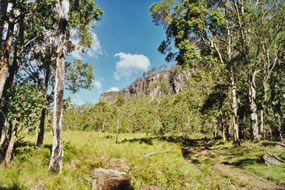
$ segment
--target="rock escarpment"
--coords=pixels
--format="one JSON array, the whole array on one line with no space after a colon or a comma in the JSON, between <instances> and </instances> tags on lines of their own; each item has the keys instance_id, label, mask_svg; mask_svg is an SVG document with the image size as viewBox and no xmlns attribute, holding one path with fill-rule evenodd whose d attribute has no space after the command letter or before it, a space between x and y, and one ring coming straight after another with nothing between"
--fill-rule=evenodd
<instances>
[{"instance_id":1,"label":"rock escarpment","mask_svg":"<svg viewBox=\"0 0 285 190\"><path fill-rule=\"evenodd\" d=\"M168 95L177 93L181 92L186 85L187 79L191 76L191 72L188 70L184 70L179 66L175 66L169 70L165 70L160 72L158 72L146 77L141 77L135 80L129 87L125 88L120 91L116 92L108 92L101 94L100 99L108 102L112 103L116 100L117 96L121 95L126 98L133 97L138 97L149 96L153 99L162 95Z\"/></svg>"}]
</instances>

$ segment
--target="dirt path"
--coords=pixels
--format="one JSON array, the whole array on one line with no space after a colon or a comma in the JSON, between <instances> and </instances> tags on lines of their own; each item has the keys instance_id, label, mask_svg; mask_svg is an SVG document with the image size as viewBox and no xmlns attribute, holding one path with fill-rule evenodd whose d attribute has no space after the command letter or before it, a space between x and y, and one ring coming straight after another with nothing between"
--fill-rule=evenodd
<instances>
[{"instance_id":1,"label":"dirt path","mask_svg":"<svg viewBox=\"0 0 285 190\"><path fill-rule=\"evenodd\" d=\"M277 186L273 184L268 181L262 180L257 177L246 174L237 169L232 168L226 165L221 163L217 160L212 157L212 154L216 154L215 151L211 145L212 144L206 143L208 142L198 141L195 147L190 147L182 149L182 152L185 159L190 166L196 170L201 174L203 174L203 171L187 156L190 152L190 150L197 157L204 156L208 158L211 162L212 164L211 168L219 175L223 176L226 172L227 173L233 174L234 178L241 183L244 182L248 183L249 185L246 189L255 189L274 190L284 190L285 188L285 187Z\"/></svg>"}]
</instances>

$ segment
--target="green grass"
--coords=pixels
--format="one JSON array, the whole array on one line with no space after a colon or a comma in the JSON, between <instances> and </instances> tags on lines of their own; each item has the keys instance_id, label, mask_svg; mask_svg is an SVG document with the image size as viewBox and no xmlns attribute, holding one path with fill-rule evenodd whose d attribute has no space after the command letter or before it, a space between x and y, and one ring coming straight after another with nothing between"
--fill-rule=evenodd
<instances>
[{"instance_id":1,"label":"green grass","mask_svg":"<svg viewBox=\"0 0 285 190\"><path fill-rule=\"evenodd\" d=\"M137 141L115 144L115 140L114 135L108 135L109 138L104 138L105 134L92 132L65 131L63 135L65 153L63 171L61 175L53 175L48 173L48 169L52 139L51 133L47 133L45 137L45 143L43 147L37 148L33 145L36 141L35 135L25 137L24 142L16 148L14 159L10 168L4 168L2 163L0 167L0 189L29 189L41 186L47 189L89 189L90 185L83 181L82 178L91 179L91 175L93 170L98 167L106 167L108 162L112 158L121 158L125 160L131 169L130 173L132 177L132 188L139 189L148 184L159 184L170 189L196 189L205 184L199 182L199 176L194 169L190 168L183 158L180 147L178 144L161 141L153 139L151 143L145 143ZM145 138L146 134L120 134L120 140L126 139ZM171 153L154 155L146 158L141 158L144 153L163 151L168 150L174 151Z\"/></svg>"},{"instance_id":2,"label":"green grass","mask_svg":"<svg viewBox=\"0 0 285 190\"><path fill-rule=\"evenodd\" d=\"M14 157L10 168L4 168L3 164L0 165L0 189L90 189L90 184L86 183L83 178L91 180L92 172L95 168L108 168L108 161L112 158L122 158L129 164L132 184L133 189L140 189L146 185L151 184L157 184L166 187L170 190L185 189L239 189L248 187L248 182L238 180L238 176L228 173L222 174L213 170L213 159L220 163L225 162L239 164L237 165L229 165L251 175L255 175L265 179L269 179L276 183L285 183L285 165L277 166L266 166L265 164L258 162L259 157L265 153L274 154L284 159L285 151L282 147L244 142L241 147L236 147L231 143L224 143L218 140L214 144L214 150L209 150L212 156L211 160L207 155L195 155L191 150L195 144L184 145L181 141L171 142L164 140L156 136L141 134L120 134L119 139L121 143L115 145L115 134L108 134L91 132L73 131L64 131L63 135L64 143L64 163L62 175L53 175L47 172L51 155L50 151L52 144L52 133L47 133L45 137L45 144L40 148L35 147L36 135L28 135L16 146ZM201 169L202 175L195 169L190 167L182 156L182 147L189 151L188 157ZM142 155L146 153L165 151L167 150L173 151L171 153L159 154L143 158ZM193 135L191 139L197 139L199 135Z\"/></svg>"},{"instance_id":3,"label":"green grass","mask_svg":"<svg viewBox=\"0 0 285 190\"><path fill-rule=\"evenodd\" d=\"M231 143L220 144L218 143L214 146L217 150L216 154L221 155L222 159L218 158L220 162L229 162L234 163L231 167L237 168L248 174L253 175L272 181L276 183L285 184L285 163L279 166L268 166L260 161L261 156L266 153L273 155L279 156L281 158L285 159L285 148L277 145L266 145L262 142L258 144L255 144L248 141L244 141L240 147L236 147Z\"/></svg>"}]
</instances>

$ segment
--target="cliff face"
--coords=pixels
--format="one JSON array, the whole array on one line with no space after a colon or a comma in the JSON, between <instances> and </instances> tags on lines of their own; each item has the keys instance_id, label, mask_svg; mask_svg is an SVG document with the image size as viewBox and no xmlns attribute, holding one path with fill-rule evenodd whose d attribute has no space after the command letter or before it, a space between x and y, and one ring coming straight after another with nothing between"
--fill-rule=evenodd
<instances>
[{"instance_id":1,"label":"cliff face","mask_svg":"<svg viewBox=\"0 0 285 190\"><path fill-rule=\"evenodd\" d=\"M141 77L135 80L129 87L125 88L120 91L116 92L110 92L102 93L99 100L104 100L110 102L108 103L113 103L116 99L119 94L127 98L132 96L139 97L145 96L149 96L153 99L162 95L167 95L181 92L191 74L189 70L183 70L179 67L175 67L169 70L158 72L147 77L148 78Z\"/></svg>"}]
</instances>

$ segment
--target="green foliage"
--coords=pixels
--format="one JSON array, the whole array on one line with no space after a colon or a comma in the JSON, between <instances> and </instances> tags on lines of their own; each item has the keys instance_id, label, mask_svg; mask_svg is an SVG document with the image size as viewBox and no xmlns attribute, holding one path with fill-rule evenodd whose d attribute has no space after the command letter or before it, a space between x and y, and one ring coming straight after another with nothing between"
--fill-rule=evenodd
<instances>
[{"instance_id":1,"label":"green foliage","mask_svg":"<svg viewBox=\"0 0 285 190\"><path fill-rule=\"evenodd\" d=\"M85 63L87 64L83 64L81 60L75 60L72 64L68 63L66 67L67 69L66 75L67 74L66 78L67 80L66 89L69 90L74 93L78 92L81 88L86 89L92 89L93 87L93 81L95 78L93 72L93 65L91 64Z\"/></svg>"},{"instance_id":2,"label":"green foliage","mask_svg":"<svg viewBox=\"0 0 285 190\"><path fill-rule=\"evenodd\" d=\"M152 16L154 24L155 22L158 25L166 25L170 22L170 18L169 14L171 10L173 5L175 2L175 0L165 0L165 1L158 3L153 4L150 9L150 13Z\"/></svg>"},{"instance_id":3,"label":"green foliage","mask_svg":"<svg viewBox=\"0 0 285 190\"><path fill-rule=\"evenodd\" d=\"M281 74L284 69L280 69L283 64L284 51L284 26L285 22L284 11L285 3L281 1L264 0L260 1L214 1L210 0L194 1L189 0L181 1L169 1L163 0L152 5L150 9L155 24L161 25L166 28L166 40L162 41L158 49L162 54L166 54L166 60L171 61L175 59L177 63L185 66L189 66L193 71L197 68L203 67L208 69L215 78L216 85L221 85L227 87L222 89L214 89L207 92L212 94L207 99L201 111L207 114L209 118L212 117L221 118L223 114L228 115L230 109L234 107L238 109L238 119L245 127L245 131L249 131L247 127L254 121L250 119L251 113L258 115L258 122L263 123L263 126L274 126L279 129L284 125L284 121L280 119L280 115L284 115L284 105L279 88L283 84L278 82ZM237 91L237 101L233 101L228 86ZM254 87L254 92L258 95L252 99L250 85ZM259 119L259 112L268 114L263 114L263 120ZM236 102L237 106L231 106L232 102ZM250 108L249 100L252 103ZM166 18L171 18L166 22Z\"/></svg>"},{"instance_id":4,"label":"green foliage","mask_svg":"<svg viewBox=\"0 0 285 190\"><path fill-rule=\"evenodd\" d=\"M202 130L206 132L206 133L210 131L211 124L212 119L203 115L200 111L202 109L203 103L210 94L215 81L214 76L210 75L204 70L197 70L188 80L187 84L182 93L170 95L162 95L154 99L148 96L139 97L124 97L120 94L116 97L116 101L112 104L102 101L101 101L95 105L87 105L71 107L64 114L64 129L79 130L89 130L115 132L117 119L119 118L119 132L142 132L154 134L182 134L186 135L192 133L197 133ZM170 81L163 81L164 86L159 89L163 91L169 90L170 86ZM179 74L179 72L175 73L173 75Z\"/></svg>"},{"instance_id":5,"label":"green foliage","mask_svg":"<svg viewBox=\"0 0 285 190\"><path fill-rule=\"evenodd\" d=\"M95 22L99 20L101 15L103 14L103 10L96 5L93 0L71 0L70 3L71 7L70 8L70 15L69 26L74 30L78 31L78 33L76 33L75 38L79 39L80 41L80 46L90 48L93 40L91 29L91 28L95 28ZM82 51L84 52L87 50L83 49Z\"/></svg>"},{"instance_id":6,"label":"green foliage","mask_svg":"<svg viewBox=\"0 0 285 190\"><path fill-rule=\"evenodd\" d=\"M18 87L17 86L17 90L15 94L9 97L7 106L8 112L3 112L2 108L0 112L0 113L4 115L4 118L7 118L9 122L13 123L14 124L18 124L18 130L20 130L24 129L28 131L32 131L35 130L36 126L38 125L41 112L41 110L43 107L43 98L39 95L40 93L39 89L35 88L31 85L23 85Z\"/></svg>"}]
</instances>

